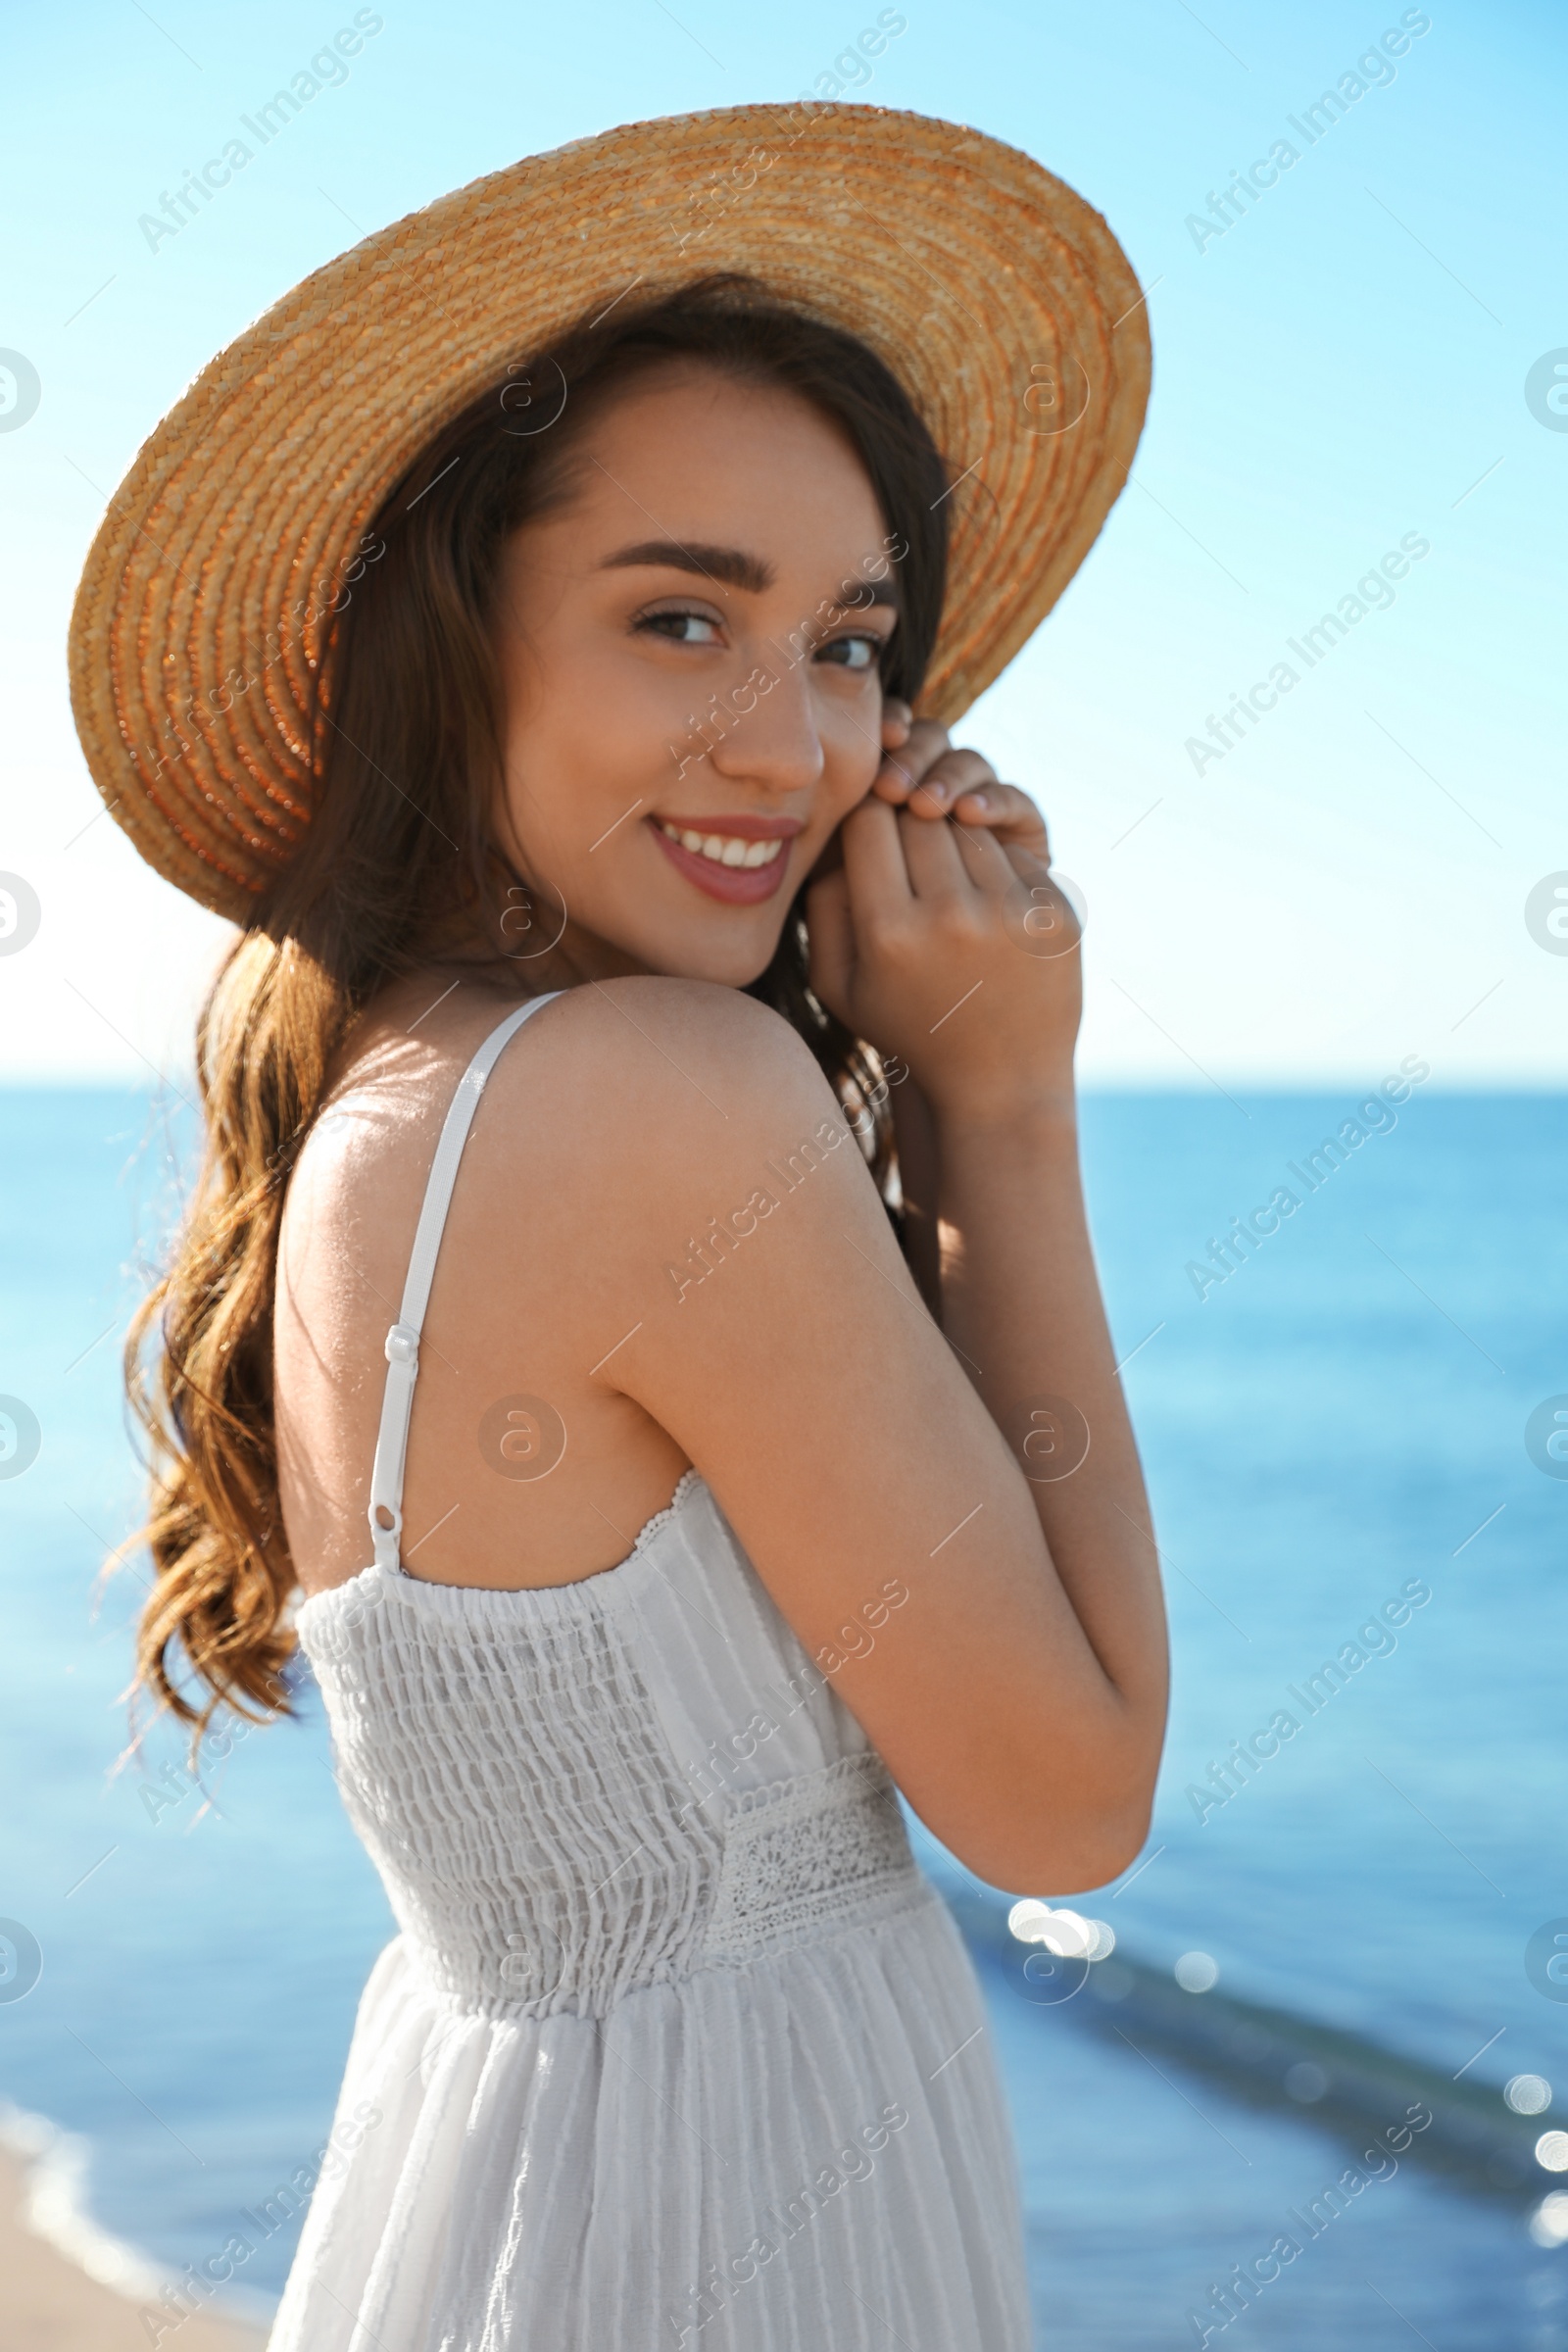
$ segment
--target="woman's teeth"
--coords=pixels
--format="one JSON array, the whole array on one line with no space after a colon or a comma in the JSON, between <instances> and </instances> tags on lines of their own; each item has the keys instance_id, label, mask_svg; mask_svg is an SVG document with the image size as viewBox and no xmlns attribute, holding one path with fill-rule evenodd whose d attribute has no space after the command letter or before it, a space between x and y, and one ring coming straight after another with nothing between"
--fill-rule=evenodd
<instances>
[{"instance_id":1,"label":"woman's teeth","mask_svg":"<svg viewBox=\"0 0 1568 2352\"><path fill-rule=\"evenodd\" d=\"M662 831L688 851L729 867L759 867L772 861L786 845L779 839L753 842L736 837L713 834L705 835L660 820Z\"/></svg>"}]
</instances>

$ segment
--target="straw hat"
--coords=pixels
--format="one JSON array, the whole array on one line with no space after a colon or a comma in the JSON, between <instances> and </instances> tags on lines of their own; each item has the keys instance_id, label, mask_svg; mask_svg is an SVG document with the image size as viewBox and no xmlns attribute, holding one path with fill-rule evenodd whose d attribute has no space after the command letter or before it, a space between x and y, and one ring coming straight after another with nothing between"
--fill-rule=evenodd
<instances>
[{"instance_id":1,"label":"straw hat","mask_svg":"<svg viewBox=\"0 0 1568 2352\"><path fill-rule=\"evenodd\" d=\"M718 270L751 272L778 296L860 336L890 365L919 409L954 477L952 577L922 712L951 724L999 673L1054 603L1087 553L1125 478L1141 428L1151 370L1146 315L1132 269L1102 220L1064 184L1017 150L946 121L855 104L740 106L630 124L517 162L386 227L308 276L210 364L142 447L96 534L75 598L69 648L74 713L90 771L115 817L157 870L212 909L243 922L287 862L311 817L314 689L371 517L419 450L477 395L570 325L635 291L639 302Z\"/></svg>"}]
</instances>

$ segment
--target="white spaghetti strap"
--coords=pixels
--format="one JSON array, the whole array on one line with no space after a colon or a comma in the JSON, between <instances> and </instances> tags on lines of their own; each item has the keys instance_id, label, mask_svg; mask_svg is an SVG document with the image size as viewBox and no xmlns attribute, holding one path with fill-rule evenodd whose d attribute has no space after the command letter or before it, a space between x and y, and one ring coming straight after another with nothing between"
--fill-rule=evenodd
<instances>
[{"instance_id":1,"label":"white spaghetti strap","mask_svg":"<svg viewBox=\"0 0 1568 2352\"><path fill-rule=\"evenodd\" d=\"M392 1570L401 1569L402 1499L412 1404L418 1367L418 1345L438 1252L461 1158L486 1081L506 1045L526 1020L562 991L528 1001L503 1020L478 1049L461 1079L444 1122L429 1176L410 1258L398 1321L389 1330L384 1346L388 1368L371 1480L368 1515L376 1566Z\"/></svg>"}]
</instances>

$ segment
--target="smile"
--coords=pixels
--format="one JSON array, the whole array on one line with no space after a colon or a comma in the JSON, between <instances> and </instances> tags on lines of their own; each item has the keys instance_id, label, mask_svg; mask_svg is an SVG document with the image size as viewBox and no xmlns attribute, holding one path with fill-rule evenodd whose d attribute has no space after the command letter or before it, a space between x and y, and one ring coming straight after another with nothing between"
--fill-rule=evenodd
<instances>
[{"instance_id":1,"label":"smile","mask_svg":"<svg viewBox=\"0 0 1568 2352\"><path fill-rule=\"evenodd\" d=\"M688 851L727 867L755 868L768 864L781 854L785 846L782 840L748 841L734 835L705 834L657 820L662 833Z\"/></svg>"},{"instance_id":2,"label":"smile","mask_svg":"<svg viewBox=\"0 0 1568 2352\"><path fill-rule=\"evenodd\" d=\"M803 828L800 819L738 814L687 823L652 815L646 820L662 853L676 869L706 895L731 905L758 905L775 895L790 868L789 844Z\"/></svg>"}]
</instances>

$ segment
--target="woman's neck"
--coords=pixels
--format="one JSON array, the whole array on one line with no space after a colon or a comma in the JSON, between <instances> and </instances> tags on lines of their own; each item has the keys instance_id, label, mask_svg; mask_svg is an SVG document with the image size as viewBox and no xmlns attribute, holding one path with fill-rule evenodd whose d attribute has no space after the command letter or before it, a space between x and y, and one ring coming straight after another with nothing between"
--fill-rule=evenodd
<instances>
[{"instance_id":1,"label":"woman's neck","mask_svg":"<svg viewBox=\"0 0 1568 2352\"><path fill-rule=\"evenodd\" d=\"M504 909L500 926L506 938L517 944L504 948L479 935L430 941L420 959L422 968L511 997L523 998L612 978L647 975L650 966L568 918L551 920L536 899L517 920L517 909Z\"/></svg>"}]
</instances>

